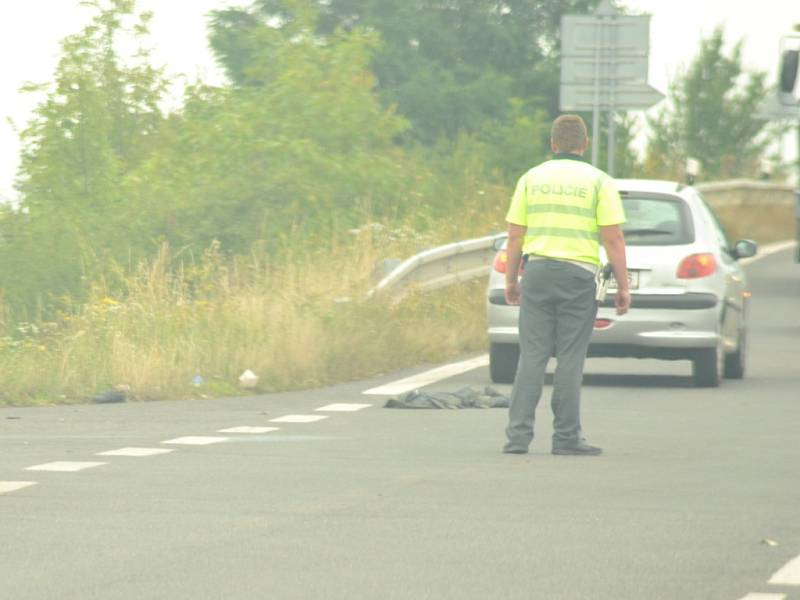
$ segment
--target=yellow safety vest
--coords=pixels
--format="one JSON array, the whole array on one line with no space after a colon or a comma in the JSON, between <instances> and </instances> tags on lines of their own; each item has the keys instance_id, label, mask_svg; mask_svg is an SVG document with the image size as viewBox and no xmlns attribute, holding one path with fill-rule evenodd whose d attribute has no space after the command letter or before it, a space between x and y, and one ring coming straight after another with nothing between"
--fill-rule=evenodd
<instances>
[{"instance_id":1,"label":"yellow safety vest","mask_svg":"<svg viewBox=\"0 0 800 600\"><path fill-rule=\"evenodd\" d=\"M583 160L580 156L571 154L560 154L529 171L521 177L516 187L506 219L510 223L527 227L523 248L525 254L600 265L598 227L625 223L625 217L621 199L613 179Z\"/></svg>"}]
</instances>

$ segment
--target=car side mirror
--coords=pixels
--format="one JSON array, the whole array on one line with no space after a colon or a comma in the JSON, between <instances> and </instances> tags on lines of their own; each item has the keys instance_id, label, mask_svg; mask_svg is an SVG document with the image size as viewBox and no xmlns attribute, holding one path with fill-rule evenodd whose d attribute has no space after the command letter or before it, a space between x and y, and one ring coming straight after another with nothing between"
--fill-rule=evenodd
<instances>
[{"instance_id":1,"label":"car side mirror","mask_svg":"<svg viewBox=\"0 0 800 600\"><path fill-rule=\"evenodd\" d=\"M739 259L752 257L756 255L758 250L757 244L750 240L738 240L735 244L732 250L733 257L738 260Z\"/></svg>"}]
</instances>

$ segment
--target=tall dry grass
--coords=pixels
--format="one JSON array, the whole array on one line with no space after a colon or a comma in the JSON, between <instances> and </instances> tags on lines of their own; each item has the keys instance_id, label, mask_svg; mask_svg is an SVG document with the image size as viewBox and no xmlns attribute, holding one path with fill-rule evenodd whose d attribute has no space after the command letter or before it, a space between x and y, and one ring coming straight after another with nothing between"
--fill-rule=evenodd
<instances>
[{"instance_id":1,"label":"tall dry grass","mask_svg":"<svg viewBox=\"0 0 800 600\"><path fill-rule=\"evenodd\" d=\"M0 404L15 405L85 401L102 391L123 385L137 399L188 398L250 393L237 388L238 376L247 368L261 377L256 391L264 392L321 386L376 375L481 349L485 345L484 282L465 284L426 294L412 294L399 303L379 298L366 299L366 293L375 283L375 265L386 256L404 256L448 240L374 226L355 232L349 239L318 245L277 258L256 250L250 256L227 259L216 244L194 259L163 246L154 258L131 269L119 269L114 288L101 282L94 284L88 303L66 307L54 321L31 324L6 321L0 344ZM485 233L496 229L473 220L471 225ZM441 236L452 236L449 227L437 232ZM464 237L475 234L466 225Z\"/></svg>"}]
</instances>

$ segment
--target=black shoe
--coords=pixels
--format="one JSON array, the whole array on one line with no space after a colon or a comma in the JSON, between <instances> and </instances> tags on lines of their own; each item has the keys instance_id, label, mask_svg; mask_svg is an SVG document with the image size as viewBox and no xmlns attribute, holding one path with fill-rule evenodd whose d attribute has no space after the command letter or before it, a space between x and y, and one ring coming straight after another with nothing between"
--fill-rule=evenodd
<instances>
[{"instance_id":1,"label":"black shoe","mask_svg":"<svg viewBox=\"0 0 800 600\"><path fill-rule=\"evenodd\" d=\"M527 454L529 449L519 447L511 446L507 445L507 446L503 448L503 453L514 454Z\"/></svg>"},{"instance_id":2,"label":"black shoe","mask_svg":"<svg viewBox=\"0 0 800 600\"><path fill-rule=\"evenodd\" d=\"M603 452L602 448L592 446L583 441L581 441L574 445L562 447L553 447L552 452L553 455L565 455L586 456L599 455Z\"/></svg>"}]
</instances>

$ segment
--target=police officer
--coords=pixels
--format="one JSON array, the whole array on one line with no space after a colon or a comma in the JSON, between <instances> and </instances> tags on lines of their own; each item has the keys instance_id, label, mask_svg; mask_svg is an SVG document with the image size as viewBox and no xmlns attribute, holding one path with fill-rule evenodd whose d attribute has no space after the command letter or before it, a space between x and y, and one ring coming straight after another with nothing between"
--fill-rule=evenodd
<instances>
[{"instance_id":1,"label":"police officer","mask_svg":"<svg viewBox=\"0 0 800 600\"><path fill-rule=\"evenodd\" d=\"M620 226L625 220L621 199L612 178L582 159L589 142L585 123L578 115L562 115L554 121L551 134L553 158L528 171L517 184L506 219L509 227L505 297L509 305L520 305L519 331L520 359L512 394L504 453L525 454L532 440L535 411L541 395L546 366L552 355L557 360L551 405L554 414L553 455L598 455L603 449L588 444L583 437L580 419L580 394L585 358L597 311L596 278L600 266L599 243L603 243L619 286L615 298L617 315L626 313L630 305L624 240ZM521 284L517 275L524 259L525 265Z\"/></svg>"}]
</instances>

